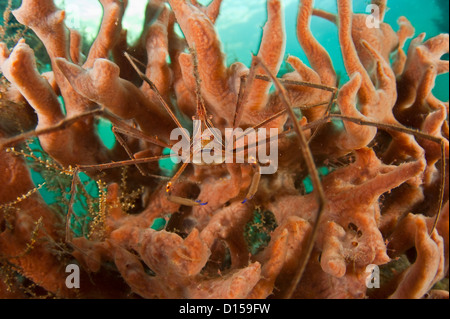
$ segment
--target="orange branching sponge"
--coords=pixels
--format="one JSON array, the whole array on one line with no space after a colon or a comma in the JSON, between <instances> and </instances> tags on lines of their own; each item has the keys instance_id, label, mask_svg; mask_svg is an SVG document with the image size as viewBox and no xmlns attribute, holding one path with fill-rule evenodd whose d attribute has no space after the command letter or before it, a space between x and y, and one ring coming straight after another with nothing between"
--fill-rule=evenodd
<instances>
[{"instance_id":1,"label":"orange branching sponge","mask_svg":"<svg viewBox=\"0 0 450 319\"><path fill-rule=\"evenodd\" d=\"M98 35L84 59L81 34L64 26L64 11L57 8L51 0L23 0L21 7L13 12L19 22L35 31L50 57L52 72L38 73L33 50L21 39L13 49L0 42L0 68L9 84L0 90L10 99L7 119L16 119L19 128L0 131L0 297L20 298L42 296L100 298L449 298L440 281L449 274L448 216L448 102L439 101L431 92L437 75L450 71L448 62L440 59L448 50L448 33L425 39L424 33L414 38L406 52L405 43L416 32L406 17L398 17L398 32L383 21L387 6L386 0L372 0L380 8L380 28L368 27L366 14L354 14L350 0L337 0L337 14L315 9L313 0L300 0L296 29L286 30L282 0L267 0L267 18L258 53L249 67L238 61L228 66L214 24L220 13L221 0L212 0L207 7L194 0L149 0L142 34L135 45L129 47L121 21L128 1L100 0L105 12ZM174 128L190 127L195 119L203 120L203 129L216 127L224 137L226 128L278 128L277 172L260 175L266 164L250 157L248 163L217 163L213 165L183 165L169 183L157 163L164 149L172 146L171 134ZM69 205L63 215L47 205L37 191L46 185L34 185L20 151L11 151L29 137L36 137L46 154L60 165L61 172L72 177L71 189L61 186ZM336 25L348 81L340 83L330 55L310 31L312 14L330 20ZM78 217L76 198L90 196L84 189L80 171L100 181L98 204L88 200L87 231L80 235L71 228ZM296 32L308 62L291 55L285 60L294 69L276 79L286 52L286 32ZM111 122L117 143L109 150L98 136L96 125L100 118ZM80 288L67 287L65 269L70 263L80 267ZM30 127L29 115L21 115L27 107L38 115L34 130L11 137L23 127ZM380 270L381 288L369 288L370 269ZM21 289L19 275L26 278L26 289ZM178 23L185 37L174 32ZM312 194L307 180L314 180Z\"/></svg>"},{"instance_id":2,"label":"orange branching sponge","mask_svg":"<svg viewBox=\"0 0 450 319\"><path fill-rule=\"evenodd\" d=\"M4 44L1 48L1 64L3 73L18 89L38 115L38 123L36 129L44 129L56 124L63 120L64 116L56 94L48 81L37 72L32 49L22 40L21 40L10 54ZM100 142L93 129L87 130L85 125L75 125L66 130L56 132L42 136L40 140L42 147L57 161L64 165L72 165L78 163L92 164L106 159L106 150L102 149Z\"/></svg>"},{"instance_id":3,"label":"orange branching sponge","mask_svg":"<svg viewBox=\"0 0 450 319\"><path fill-rule=\"evenodd\" d=\"M65 284L65 266L52 251L61 240L61 235L58 230L58 225L62 225L62 222L46 204L37 191L32 181L24 160L15 156L4 149L0 151L0 181L2 185L0 196L0 205L2 212L0 219L2 227L0 237L0 245L1 249L0 262L4 268L8 263L26 277L49 292L65 297L76 297L76 292L67 288ZM11 289L16 294L22 291Z\"/></svg>"}]
</instances>

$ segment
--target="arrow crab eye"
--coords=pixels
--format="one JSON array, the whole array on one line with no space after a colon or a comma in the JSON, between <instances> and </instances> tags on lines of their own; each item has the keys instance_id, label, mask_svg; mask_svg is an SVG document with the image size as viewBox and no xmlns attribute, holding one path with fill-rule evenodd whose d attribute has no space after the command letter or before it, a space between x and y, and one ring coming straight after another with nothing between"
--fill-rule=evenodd
<instances>
[{"instance_id":1,"label":"arrow crab eye","mask_svg":"<svg viewBox=\"0 0 450 319\"><path fill-rule=\"evenodd\" d=\"M257 163L257 159L253 156L249 156L248 159L248 163L251 164L255 164Z\"/></svg>"}]
</instances>

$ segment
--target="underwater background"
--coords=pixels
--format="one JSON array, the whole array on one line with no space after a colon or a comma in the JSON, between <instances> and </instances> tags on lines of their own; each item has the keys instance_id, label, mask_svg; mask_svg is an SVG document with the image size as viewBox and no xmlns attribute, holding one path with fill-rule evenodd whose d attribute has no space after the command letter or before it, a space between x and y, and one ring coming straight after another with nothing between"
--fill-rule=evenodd
<instances>
[{"instance_id":1,"label":"underwater background","mask_svg":"<svg viewBox=\"0 0 450 319\"><path fill-rule=\"evenodd\" d=\"M223 50L227 57L227 64L239 61L249 66L251 59L251 52L257 54L262 34L262 29L267 19L266 0L224 0L221 6L220 15L215 24L223 45ZM396 32L399 28L396 21L399 16L405 16L415 28L415 37L424 32L426 33L426 39L440 34L449 32L449 0L412 1L408 0L392 0L387 2L389 8L383 21L389 23ZM66 10L66 24L82 31L88 41L93 41L97 33L101 21L102 9L99 1L85 0L56 0L55 3ZM330 22L318 17L313 17L311 27L313 34L329 53L333 61L335 69L341 74L341 83L345 83L347 76L342 61L336 26ZM307 64L307 59L298 42L296 34L296 22L298 10L298 0L284 0L286 36L286 55L290 54L298 57ZM123 23L123 27L128 30L128 39L130 43L137 39L141 31L147 0L129 0ZM449 73L438 76L434 92L437 98L444 101L449 100ZM336 0L315 0L315 8L337 13ZM365 13L370 0L353 0L354 13ZM211 0L200 0L201 4L208 4ZM406 53L410 39L406 42L405 49ZM449 59L447 55L444 59Z\"/></svg>"},{"instance_id":2,"label":"underwater background","mask_svg":"<svg viewBox=\"0 0 450 319\"><path fill-rule=\"evenodd\" d=\"M219 17L215 23L226 56L228 65L238 61L250 66L251 57L258 52L263 27L267 19L266 0L223 0ZM414 1L400 0L390 0L388 4L389 8L384 19L396 32L398 28L397 19L401 16L405 16L415 28L414 37L426 32L426 40L439 34L449 32L449 0ZM60 173L52 171L52 167L41 167L44 162L53 160L40 147L39 143L36 139L27 143L28 150L34 157L27 157L33 180L38 190L49 205L56 206L64 213L67 209L70 197L71 177L63 176L57 180L59 188L47 182ZM102 17L101 4L96 0L54 0L58 7L66 11L66 25L80 31L83 37L85 54L96 36ZM70 226L76 237L86 235L91 221L90 211L100 211L101 202L98 198L104 198L106 193L106 184L93 180L83 173L78 173L83 186L75 191L74 212L77 220L71 220ZM343 64L336 26L332 22L313 16L311 28L314 35L330 55L335 69L339 75L341 85L347 82L348 78ZM299 57L304 63L310 65L299 44L296 33L296 24L299 0L282 0L285 17L286 42L285 59L290 55ZM128 30L128 42L131 46L139 37L143 28L145 8L148 0L128 0L128 5L123 22L123 28ZM0 25L10 24L6 34L17 35L23 27L15 25L12 15L7 16L9 11L20 6L20 0L0 0ZM51 68L44 51L38 41L32 37L31 31L24 30L27 43L35 50L40 73ZM437 77L433 93L440 100L449 101L449 73ZM111 123L100 119L97 128L104 143L110 149L114 147L116 141L111 131ZM315 7L333 13L337 13L336 0L315 0ZM170 161L160 161L161 175L171 176L176 168ZM367 13L366 7L371 0L353 0L354 13ZM307 176L303 181L306 194L313 190L311 182ZM165 219L158 218L151 228L159 230L165 226L157 224ZM280 70L279 76L291 70L285 63ZM329 174L327 167L319 167L320 176ZM256 225L265 216L257 215L252 223ZM208 4L211 0L198 0L203 4ZM411 38L403 48L407 51ZM15 42L11 41L7 44L11 49ZM60 96L60 103L64 108L64 102ZM449 60L448 53L442 59ZM12 8L8 7L12 2Z\"/></svg>"},{"instance_id":3,"label":"underwater background","mask_svg":"<svg viewBox=\"0 0 450 319\"><path fill-rule=\"evenodd\" d=\"M223 45L223 50L226 55L228 64L239 61L249 66L251 59L251 53L257 53L262 34L262 29L267 19L266 0L224 0L221 6L220 14L215 24ZM396 32L399 28L396 21L399 16L405 16L415 28L415 37L421 33L426 33L426 39L440 34L449 32L449 0L412 1L408 0L392 0L387 3L389 8L383 21L389 23ZM87 47L96 38L102 15L102 7L98 1L88 0L54 0L57 6L66 10L66 25L82 32ZM341 76L341 83L345 83L347 76L342 61L336 26L330 22L318 17L313 16L311 27L313 34L329 53L333 61L334 66ZM299 44L296 35L296 21L298 9L298 0L284 0L286 36L286 55L290 54L298 57L304 62L309 64ZM145 8L148 0L129 0L123 23L123 27L128 30L128 42L133 43L139 36L143 27ZM449 98L449 73L437 77L436 85L433 91L437 98L446 102ZM337 13L336 0L315 0L315 8ZM365 13L370 0L354 0L353 5L355 13ZM0 21L3 25L3 13L8 2L7 0L0 0ZM13 1L13 8L20 6L20 1ZM199 0L203 4L208 4L211 0ZM405 52L409 45L410 39L405 44ZM449 59L447 54L444 59Z\"/></svg>"}]
</instances>

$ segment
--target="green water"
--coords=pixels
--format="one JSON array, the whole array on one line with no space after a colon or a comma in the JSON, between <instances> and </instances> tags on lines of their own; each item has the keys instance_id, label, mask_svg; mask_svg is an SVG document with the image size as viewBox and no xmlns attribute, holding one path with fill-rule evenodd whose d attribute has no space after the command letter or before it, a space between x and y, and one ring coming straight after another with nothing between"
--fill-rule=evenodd
<instances>
[{"instance_id":1,"label":"green water","mask_svg":"<svg viewBox=\"0 0 450 319\"><path fill-rule=\"evenodd\" d=\"M227 62L231 63L237 60L249 65L251 58L250 52L257 54L262 33L262 28L267 18L265 1L257 0L224 0L221 9L221 14L215 23L222 41L224 50L227 55ZM436 35L449 32L449 0L414 1L408 0L389 0L388 4L389 8L385 16L385 22L389 23L396 32L398 30L397 19L401 16L407 17L415 28L415 37L424 31L427 39ZM336 26L330 22L314 16L311 22L311 29L313 34L329 53L335 68L342 77L342 84L348 78L343 64ZM285 10L286 42L286 55L290 54L298 57L307 64L307 59L297 40L296 31L296 23L299 0L285 0L283 2ZM436 97L447 102L449 98L449 73L438 76L434 90ZM315 0L315 7L337 14L336 0ZM353 8L355 13L365 13L366 6L371 1L359 0L353 0ZM405 49L409 46L410 39L406 44ZM444 58L448 60L448 55Z\"/></svg>"}]
</instances>

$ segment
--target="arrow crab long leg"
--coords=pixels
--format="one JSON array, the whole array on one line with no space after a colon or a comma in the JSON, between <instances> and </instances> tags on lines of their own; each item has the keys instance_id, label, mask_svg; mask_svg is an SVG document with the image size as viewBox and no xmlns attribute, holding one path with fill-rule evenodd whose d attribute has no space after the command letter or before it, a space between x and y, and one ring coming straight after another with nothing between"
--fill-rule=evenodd
<instances>
[{"instance_id":1,"label":"arrow crab long leg","mask_svg":"<svg viewBox=\"0 0 450 319\"><path fill-rule=\"evenodd\" d=\"M289 299L292 295L300 280L304 272L313 248L315 240L317 236L320 218L324 210L326 203L325 195L313 157L308 145L308 142L291 106L285 89L274 75L270 71L258 57L256 57L256 61L262 66L265 71L270 77L274 83L277 91L279 94L282 102L285 107L290 118L293 123L295 131L299 139L300 145L300 151L304 159L313 184L317 202L318 202L318 210L315 222L307 243L306 249L302 250L301 257L300 255L301 264L295 275L289 288L285 293L285 297Z\"/></svg>"}]
</instances>

